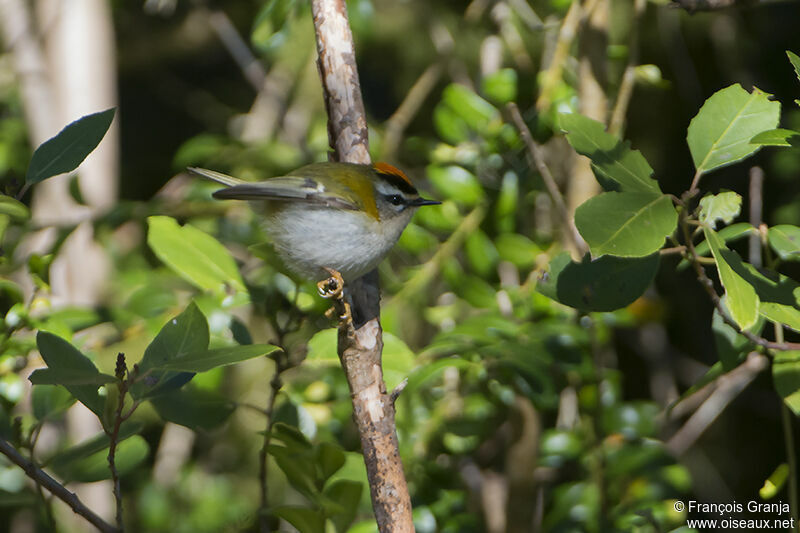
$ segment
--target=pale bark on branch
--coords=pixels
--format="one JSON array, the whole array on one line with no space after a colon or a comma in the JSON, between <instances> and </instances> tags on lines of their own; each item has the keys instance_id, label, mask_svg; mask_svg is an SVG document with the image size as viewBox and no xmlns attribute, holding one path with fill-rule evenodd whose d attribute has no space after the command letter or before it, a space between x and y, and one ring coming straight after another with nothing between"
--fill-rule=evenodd
<instances>
[{"instance_id":1,"label":"pale bark on branch","mask_svg":"<svg viewBox=\"0 0 800 533\"><path fill-rule=\"evenodd\" d=\"M351 305L353 319L341 323L338 336L338 353L350 387L355 420L359 431L376 521L381 532L409 532L414 530L410 500L400 457L396 432L394 403L384 384L381 365L382 333L379 317L380 299L377 272L373 271L345 287L347 298ZM312 0L312 14L316 32L318 63L328 117L329 139L337 161L357 163L370 163L368 148L368 133L355 60L355 53L344 0Z\"/></svg>"}]
</instances>

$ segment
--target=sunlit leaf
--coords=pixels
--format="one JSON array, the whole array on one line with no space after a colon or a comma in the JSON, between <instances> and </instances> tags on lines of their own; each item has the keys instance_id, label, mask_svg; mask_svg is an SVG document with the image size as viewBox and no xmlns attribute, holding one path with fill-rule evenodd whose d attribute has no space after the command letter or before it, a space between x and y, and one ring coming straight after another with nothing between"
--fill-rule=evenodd
<instances>
[{"instance_id":1,"label":"sunlit leaf","mask_svg":"<svg viewBox=\"0 0 800 533\"><path fill-rule=\"evenodd\" d=\"M800 80L800 57L792 52L787 50L786 52L789 59L792 65L799 80Z\"/></svg>"},{"instance_id":2,"label":"sunlit leaf","mask_svg":"<svg viewBox=\"0 0 800 533\"><path fill-rule=\"evenodd\" d=\"M163 216L153 216L148 218L148 245L161 260L182 277L199 288L216 292L226 293L231 289L243 293L247 292L235 262L226 248L210 235L190 225L179 226L174 218Z\"/></svg>"},{"instance_id":3,"label":"sunlit leaf","mask_svg":"<svg viewBox=\"0 0 800 533\"><path fill-rule=\"evenodd\" d=\"M717 221L722 221L725 225L729 224L740 214L742 199L740 195L734 192L727 191L712 195L707 195L700 200L700 220L715 229Z\"/></svg>"},{"instance_id":4,"label":"sunlit leaf","mask_svg":"<svg viewBox=\"0 0 800 533\"><path fill-rule=\"evenodd\" d=\"M499 118L499 111L489 103L464 85L454 83L447 86L442 93L442 101L463 119L470 128L477 132L482 132L491 121Z\"/></svg>"},{"instance_id":5,"label":"sunlit leaf","mask_svg":"<svg viewBox=\"0 0 800 533\"><path fill-rule=\"evenodd\" d=\"M782 260L800 260L800 228L792 225L778 225L769 228L768 233L768 242L770 246L778 255Z\"/></svg>"},{"instance_id":6,"label":"sunlit leaf","mask_svg":"<svg viewBox=\"0 0 800 533\"><path fill-rule=\"evenodd\" d=\"M766 146L781 146L783 147L796 146L800 145L800 132L779 128L768 130L755 135L750 141L751 144Z\"/></svg>"},{"instance_id":7,"label":"sunlit leaf","mask_svg":"<svg viewBox=\"0 0 800 533\"><path fill-rule=\"evenodd\" d=\"M484 196L484 192L480 183L472 173L462 167L453 165L447 166L430 165L427 169L427 174L432 184L443 197L454 201L459 204L467 206L473 206L480 202Z\"/></svg>"},{"instance_id":8,"label":"sunlit leaf","mask_svg":"<svg viewBox=\"0 0 800 533\"><path fill-rule=\"evenodd\" d=\"M741 160L758 150L760 146L751 144L749 140L759 133L775 128L778 124L780 112L780 102L769 100L769 95L756 88L750 94L737 83L717 92L709 97L689 125L687 140L698 175Z\"/></svg>"},{"instance_id":9,"label":"sunlit leaf","mask_svg":"<svg viewBox=\"0 0 800 533\"><path fill-rule=\"evenodd\" d=\"M639 192L661 193L657 181L651 178L653 170L639 151L631 149L629 144L606 132L602 124L579 114L572 113L559 115L559 127L567 132L566 139L578 153L591 159L593 169L604 189L608 191Z\"/></svg>"},{"instance_id":10,"label":"sunlit leaf","mask_svg":"<svg viewBox=\"0 0 800 533\"><path fill-rule=\"evenodd\" d=\"M68 125L54 137L46 141L36 149L30 161L25 180L27 185L34 184L54 176L74 170L96 147L104 137L113 120L115 113L115 107L104 111L84 116Z\"/></svg>"},{"instance_id":11,"label":"sunlit leaf","mask_svg":"<svg viewBox=\"0 0 800 533\"><path fill-rule=\"evenodd\" d=\"M591 198L577 208L575 215L575 224L589 246L593 256L610 255L628 257L642 257L652 254L663 246L665 238L673 232L677 224L677 214L669 196L651 193L631 192L607 192Z\"/></svg>"},{"instance_id":12,"label":"sunlit leaf","mask_svg":"<svg viewBox=\"0 0 800 533\"><path fill-rule=\"evenodd\" d=\"M796 416L800 416L800 351L775 351L772 367L773 381L776 390L788 407L793 411Z\"/></svg>"},{"instance_id":13,"label":"sunlit leaf","mask_svg":"<svg viewBox=\"0 0 800 533\"><path fill-rule=\"evenodd\" d=\"M704 225L703 230L710 247L711 252L715 260L720 279L725 291L725 303L734 321L743 329L748 329L756 323L759 309L759 299L752 285L743 279L742 275L746 270L740 257L734 252L728 249L713 229Z\"/></svg>"},{"instance_id":14,"label":"sunlit leaf","mask_svg":"<svg viewBox=\"0 0 800 533\"><path fill-rule=\"evenodd\" d=\"M497 104L505 104L515 100L517 95L517 73L514 69L506 68L497 71L483 78L481 85L482 92L493 102Z\"/></svg>"}]
</instances>

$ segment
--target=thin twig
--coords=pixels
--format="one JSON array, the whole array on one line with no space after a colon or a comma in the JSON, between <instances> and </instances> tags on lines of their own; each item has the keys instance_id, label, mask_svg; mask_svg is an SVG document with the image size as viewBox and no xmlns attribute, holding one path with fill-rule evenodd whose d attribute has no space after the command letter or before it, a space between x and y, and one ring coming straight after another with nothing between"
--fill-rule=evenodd
<instances>
[{"instance_id":1,"label":"thin twig","mask_svg":"<svg viewBox=\"0 0 800 533\"><path fill-rule=\"evenodd\" d=\"M274 358L275 364L275 370L272 378L270 382L270 396L267 405L266 411L263 411L266 418L266 425L263 443L259 458L259 478L261 487L260 502L260 520L259 518L260 530L263 533L269 533L270 529L269 518L266 512L269 500L268 495L268 455L274 421L274 408L278 394L282 386L281 374L284 369L282 361L285 356L285 351L283 354L279 354Z\"/></svg>"},{"instance_id":2,"label":"thin twig","mask_svg":"<svg viewBox=\"0 0 800 533\"><path fill-rule=\"evenodd\" d=\"M77 496L30 461L22 456L9 442L0 437L0 452L12 462L24 470L27 476L46 489L52 494L64 502L77 514L84 518L102 532L107 533L120 533L118 529L105 521L82 503Z\"/></svg>"},{"instance_id":3,"label":"thin twig","mask_svg":"<svg viewBox=\"0 0 800 533\"><path fill-rule=\"evenodd\" d=\"M750 182L749 187L750 207L749 211L750 221L754 228L759 228L762 222L763 200L763 190L764 172L760 167L755 166L750 168ZM761 235L757 232L752 232L749 237L749 262L757 268L762 265L761 244Z\"/></svg>"},{"instance_id":4,"label":"thin twig","mask_svg":"<svg viewBox=\"0 0 800 533\"><path fill-rule=\"evenodd\" d=\"M112 477L113 492L116 505L116 515L115 513L117 527L120 532L124 531L123 516L123 502L120 478L116 465L116 451L118 443L120 427L124 419L123 414L124 402L128 389L129 382L126 378L127 368L124 354L120 352L117 357L116 368L115 374L117 378L118 394L118 403L115 410L114 425L111 431L106 431L109 438L109 450L107 458Z\"/></svg>"},{"instance_id":5,"label":"thin twig","mask_svg":"<svg viewBox=\"0 0 800 533\"><path fill-rule=\"evenodd\" d=\"M266 74L262 65L237 30L225 12L221 10L209 10L205 8L201 8L206 14L209 23L234 61L239 67L245 78L257 92L262 90L266 78Z\"/></svg>"},{"instance_id":6,"label":"thin twig","mask_svg":"<svg viewBox=\"0 0 800 533\"><path fill-rule=\"evenodd\" d=\"M572 246L583 255L588 251L585 241L581 237L567 208L563 197L545 161L540 148L534 140L516 104L512 102L506 106L526 146L530 158L536 166L544 182L548 192L566 228L568 228L567 235Z\"/></svg>"},{"instance_id":7,"label":"thin twig","mask_svg":"<svg viewBox=\"0 0 800 533\"><path fill-rule=\"evenodd\" d=\"M621 81L616 100L609 123L608 132L613 135L621 137L627 111L635 83L635 70L638 62L639 52L639 21L646 8L646 0L635 0L628 49L628 61Z\"/></svg>"},{"instance_id":8,"label":"thin twig","mask_svg":"<svg viewBox=\"0 0 800 533\"><path fill-rule=\"evenodd\" d=\"M385 136L382 151L382 160L392 160L399 146L403 133L439 80L443 71L441 63L434 63L427 68L415 82L397 109L385 123Z\"/></svg>"},{"instance_id":9,"label":"thin twig","mask_svg":"<svg viewBox=\"0 0 800 533\"><path fill-rule=\"evenodd\" d=\"M670 439L666 444L666 448L675 456L680 456L696 441L732 400L736 398L756 376L769 366L769 359L762 354L751 352L745 362L717 379L717 387L711 395Z\"/></svg>"}]
</instances>

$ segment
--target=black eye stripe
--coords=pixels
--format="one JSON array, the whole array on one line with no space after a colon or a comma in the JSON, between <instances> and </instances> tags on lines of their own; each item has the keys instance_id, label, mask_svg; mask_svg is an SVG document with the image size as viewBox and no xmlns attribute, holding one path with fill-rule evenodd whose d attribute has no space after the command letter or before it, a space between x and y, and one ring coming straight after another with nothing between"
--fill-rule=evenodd
<instances>
[{"instance_id":1,"label":"black eye stripe","mask_svg":"<svg viewBox=\"0 0 800 533\"><path fill-rule=\"evenodd\" d=\"M377 171L384 180L388 183L393 186L397 189L409 195L414 195L418 194L417 190L411 185L406 181L396 175L389 173Z\"/></svg>"}]
</instances>

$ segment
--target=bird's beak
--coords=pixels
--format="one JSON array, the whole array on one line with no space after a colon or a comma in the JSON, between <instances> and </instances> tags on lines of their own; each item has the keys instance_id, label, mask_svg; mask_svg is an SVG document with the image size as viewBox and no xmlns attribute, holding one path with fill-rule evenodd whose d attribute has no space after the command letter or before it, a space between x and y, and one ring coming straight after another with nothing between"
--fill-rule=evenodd
<instances>
[{"instance_id":1,"label":"bird's beak","mask_svg":"<svg viewBox=\"0 0 800 533\"><path fill-rule=\"evenodd\" d=\"M422 197L409 201L408 205L415 207L431 205L439 205L443 202L421 198Z\"/></svg>"}]
</instances>

